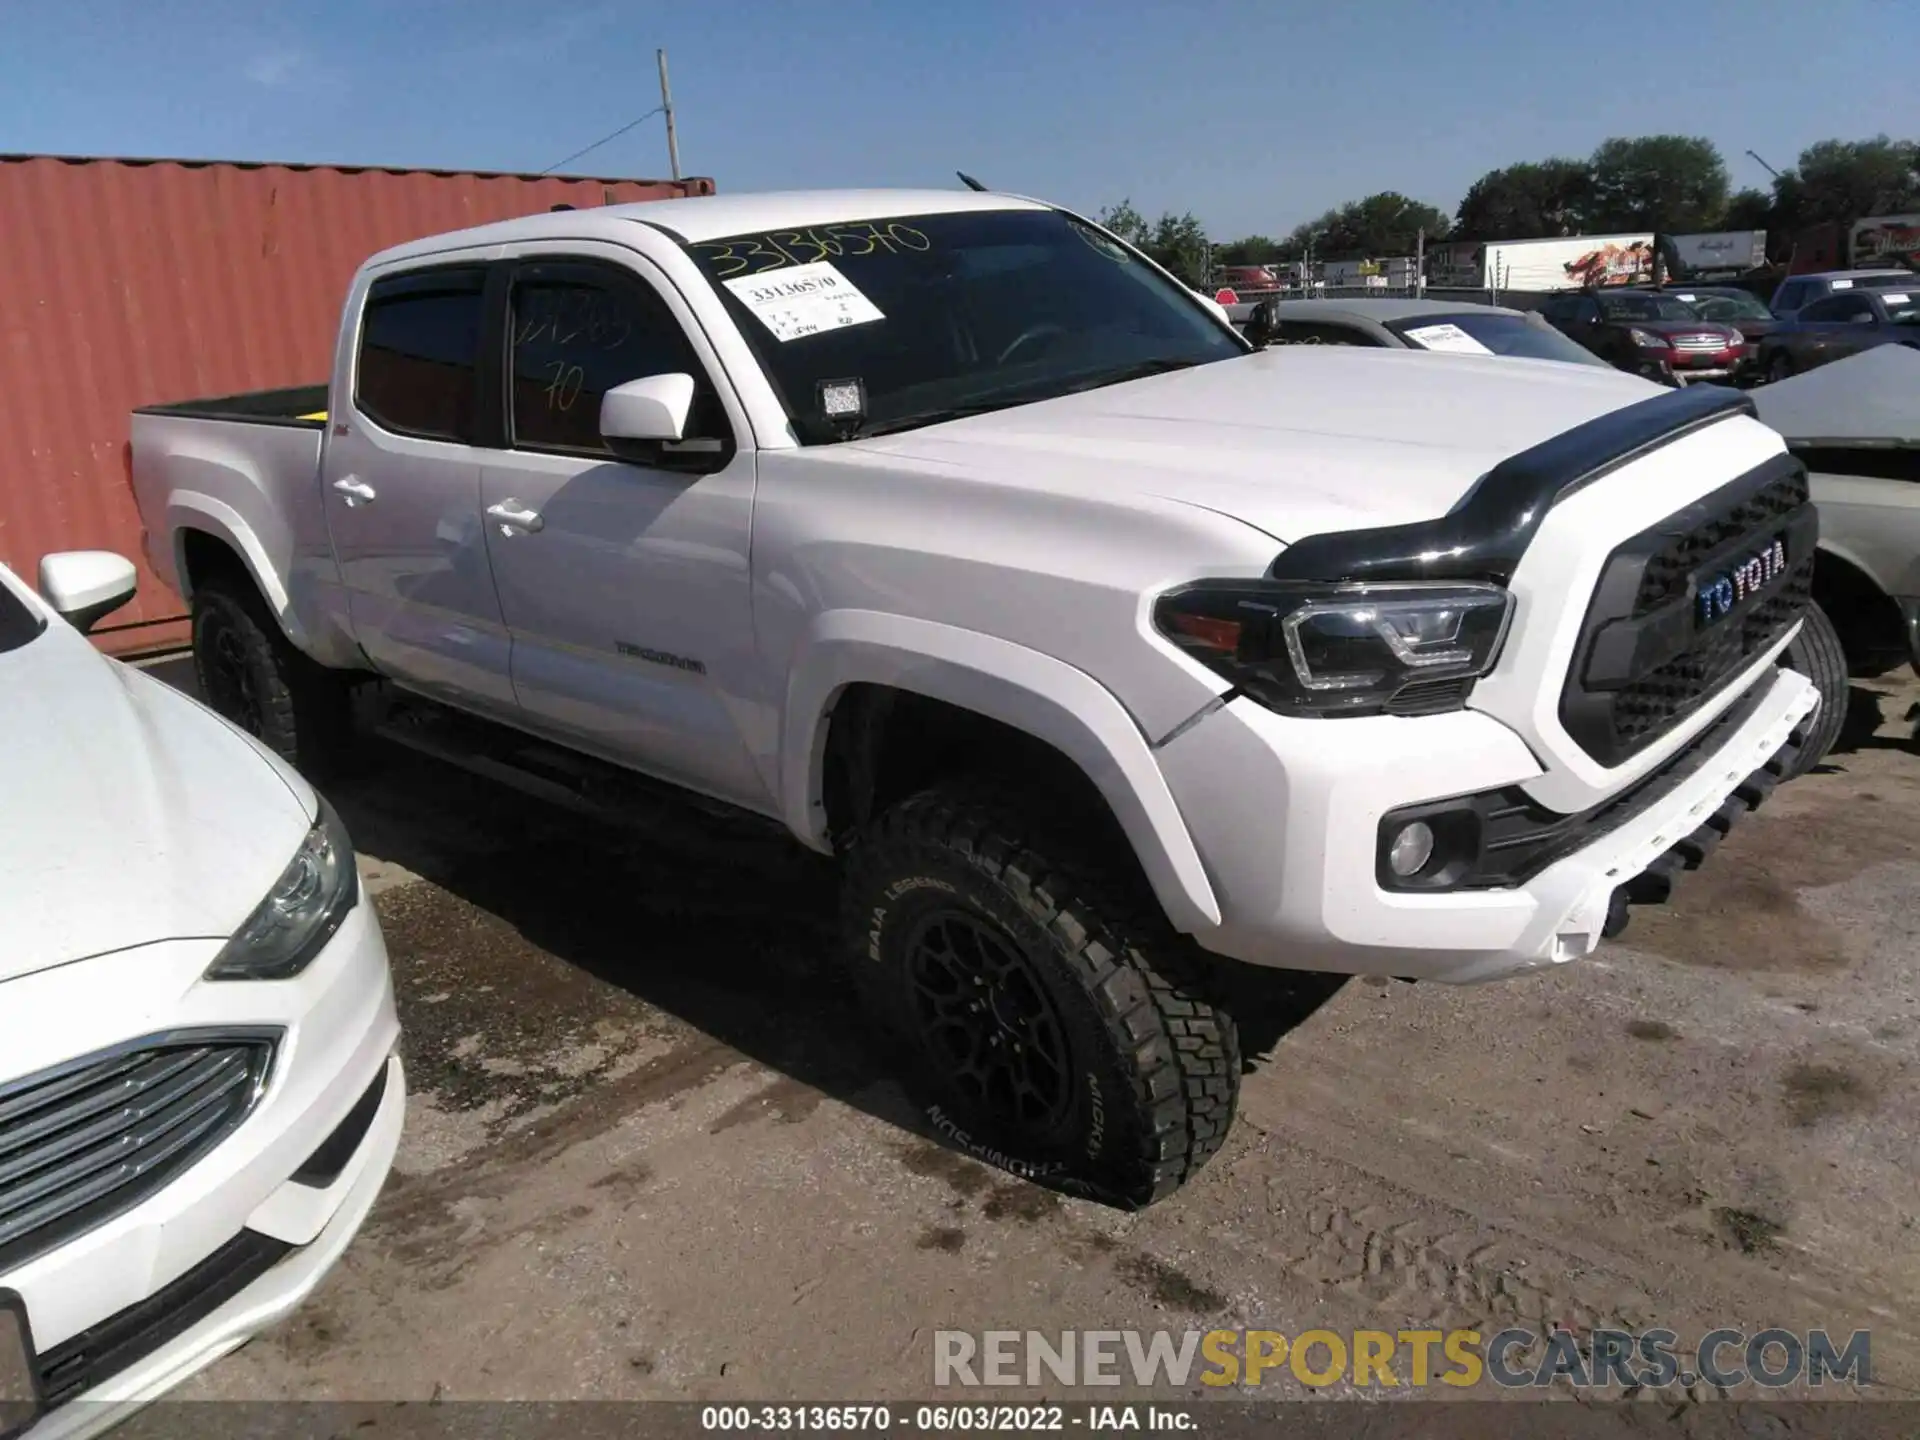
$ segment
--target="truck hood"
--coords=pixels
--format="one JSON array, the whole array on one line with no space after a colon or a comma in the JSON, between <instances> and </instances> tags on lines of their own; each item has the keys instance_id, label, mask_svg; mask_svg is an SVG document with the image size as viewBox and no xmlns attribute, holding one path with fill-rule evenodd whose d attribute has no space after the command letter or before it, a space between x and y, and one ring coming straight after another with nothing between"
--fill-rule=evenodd
<instances>
[{"instance_id":1,"label":"truck hood","mask_svg":"<svg viewBox=\"0 0 1920 1440\"><path fill-rule=\"evenodd\" d=\"M316 811L311 789L230 724L143 672L109 661L73 628L55 617L39 637L0 656L0 794L6 797L6 822L0 826L0 982L73 961L162 940L227 937L241 925L291 860Z\"/></svg>"},{"instance_id":2,"label":"truck hood","mask_svg":"<svg viewBox=\"0 0 1920 1440\"><path fill-rule=\"evenodd\" d=\"M1594 365L1341 347L1280 347L1185 370L855 443L848 450L979 478L1108 498L1118 489L1224 512L1288 543L1311 534L1409 523L1444 515L1494 464L1566 430L1664 390L1656 384Z\"/></svg>"}]
</instances>

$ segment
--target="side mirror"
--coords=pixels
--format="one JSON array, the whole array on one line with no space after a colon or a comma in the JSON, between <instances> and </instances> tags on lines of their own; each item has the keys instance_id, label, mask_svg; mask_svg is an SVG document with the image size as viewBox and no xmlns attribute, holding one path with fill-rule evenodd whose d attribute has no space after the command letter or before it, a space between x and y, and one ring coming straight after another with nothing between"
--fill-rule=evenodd
<instances>
[{"instance_id":1,"label":"side mirror","mask_svg":"<svg viewBox=\"0 0 1920 1440\"><path fill-rule=\"evenodd\" d=\"M134 597L137 584L135 566L124 557L108 551L78 551L49 554L40 560L38 589L51 607L84 635L96 622Z\"/></svg>"},{"instance_id":2,"label":"side mirror","mask_svg":"<svg viewBox=\"0 0 1920 1440\"><path fill-rule=\"evenodd\" d=\"M670 442L682 440L695 397L696 381L687 373L670 373L631 380L606 391L602 399L599 421L601 436L619 449L618 442Z\"/></svg>"}]
</instances>

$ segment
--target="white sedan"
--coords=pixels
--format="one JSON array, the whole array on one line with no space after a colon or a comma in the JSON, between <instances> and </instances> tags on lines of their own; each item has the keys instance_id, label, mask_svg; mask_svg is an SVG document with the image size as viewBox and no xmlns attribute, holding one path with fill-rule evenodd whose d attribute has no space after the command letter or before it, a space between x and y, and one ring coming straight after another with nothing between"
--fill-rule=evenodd
<instances>
[{"instance_id":1,"label":"white sedan","mask_svg":"<svg viewBox=\"0 0 1920 1440\"><path fill-rule=\"evenodd\" d=\"M339 817L299 775L265 748L186 696L97 652L82 632L133 595L133 566L106 552L75 552L42 561L40 598L0 565L0 1216L0 1436L49 1440L101 1430L292 1311L340 1255L373 1205L397 1148L405 1103L396 1014L384 943Z\"/></svg>"}]
</instances>

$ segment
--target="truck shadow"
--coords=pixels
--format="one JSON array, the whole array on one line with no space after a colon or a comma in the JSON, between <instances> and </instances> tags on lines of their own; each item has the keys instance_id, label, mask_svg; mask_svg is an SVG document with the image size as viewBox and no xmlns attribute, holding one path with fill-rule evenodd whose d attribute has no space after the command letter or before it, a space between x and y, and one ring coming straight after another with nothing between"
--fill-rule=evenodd
<instances>
[{"instance_id":1,"label":"truck shadow","mask_svg":"<svg viewBox=\"0 0 1920 1440\"><path fill-rule=\"evenodd\" d=\"M512 1023L523 1032L554 1031L626 1001L595 986L607 986L785 1077L930 1142L949 1145L896 1082L896 1062L872 1036L843 969L835 866L776 831L678 806L632 825L603 823L376 741L363 771L326 787L362 854L410 873L481 915L413 923L399 912L413 884L380 897L409 1042L451 1052L469 1037L447 1029L445 952L464 947L459 979L488 989L487 1005L526 1008ZM1235 1005L1247 1071L1336 992L1344 977L1272 973L1222 962L1223 999ZM447 1067L447 1055L421 1055L425 1071ZM475 1054L460 1062L468 1068L499 1058ZM571 974L541 964L542 955L561 963Z\"/></svg>"}]
</instances>

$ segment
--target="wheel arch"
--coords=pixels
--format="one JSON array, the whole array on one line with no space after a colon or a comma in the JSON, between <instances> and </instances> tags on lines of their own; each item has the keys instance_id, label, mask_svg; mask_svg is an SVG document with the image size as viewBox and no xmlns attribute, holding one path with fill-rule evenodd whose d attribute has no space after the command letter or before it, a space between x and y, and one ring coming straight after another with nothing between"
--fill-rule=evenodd
<instances>
[{"instance_id":1,"label":"wheel arch","mask_svg":"<svg viewBox=\"0 0 1920 1440\"><path fill-rule=\"evenodd\" d=\"M789 673L781 747L780 805L789 828L812 848L831 854L835 838L830 810L829 745L865 744L844 727L874 724L871 703L847 704L849 697L888 693L916 697L996 725L1066 761L1096 792L1126 840L1170 922L1190 934L1219 925L1220 908L1197 849L1145 738L1121 703L1094 679L1070 665L1008 641L928 621L864 611L835 611L819 616L798 649Z\"/></svg>"},{"instance_id":2,"label":"wheel arch","mask_svg":"<svg viewBox=\"0 0 1920 1440\"><path fill-rule=\"evenodd\" d=\"M216 570L236 568L251 582L287 636L297 646L306 646L307 637L264 544L237 510L220 500L203 494L180 493L168 501L167 521L172 540L173 556L182 596L191 603L195 586Z\"/></svg>"}]
</instances>

